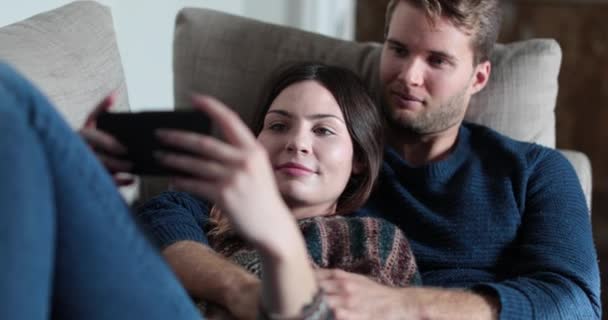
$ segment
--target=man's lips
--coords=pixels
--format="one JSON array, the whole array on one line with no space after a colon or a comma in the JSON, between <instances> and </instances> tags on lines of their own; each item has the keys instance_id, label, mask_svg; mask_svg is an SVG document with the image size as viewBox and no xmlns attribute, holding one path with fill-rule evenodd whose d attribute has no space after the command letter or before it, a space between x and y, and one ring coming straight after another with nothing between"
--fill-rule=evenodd
<instances>
[{"instance_id":1,"label":"man's lips","mask_svg":"<svg viewBox=\"0 0 608 320\"><path fill-rule=\"evenodd\" d=\"M300 176L315 173L315 171L303 165L297 163L291 162L287 162L289 163L284 163L275 167L275 171L276 170L292 175Z\"/></svg>"},{"instance_id":2,"label":"man's lips","mask_svg":"<svg viewBox=\"0 0 608 320\"><path fill-rule=\"evenodd\" d=\"M410 94L392 90L391 93L401 104L411 105L418 104L424 104L424 99L422 99Z\"/></svg>"}]
</instances>

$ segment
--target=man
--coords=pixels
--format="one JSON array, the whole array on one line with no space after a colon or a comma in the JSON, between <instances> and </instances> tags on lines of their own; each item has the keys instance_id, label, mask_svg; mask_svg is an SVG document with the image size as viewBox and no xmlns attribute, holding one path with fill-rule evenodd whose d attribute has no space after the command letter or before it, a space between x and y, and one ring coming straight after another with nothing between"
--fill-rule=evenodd
<instances>
[{"instance_id":1,"label":"man","mask_svg":"<svg viewBox=\"0 0 608 320\"><path fill-rule=\"evenodd\" d=\"M577 177L566 160L553 150L514 141L485 128L462 122L471 96L484 88L490 74L491 65L488 60L498 32L499 20L498 0L452 1L392 0L387 11L386 37L381 58L380 74L384 89L385 111L389 125L389 145L378 190L365 209L366 214L381 215L400 226L410 240L426 286L464 288L468 289L434 289L429 287L397 289L383 288L359 276L336 271L320 272L321 285L330 296L333 307L347 319L369 318L376 313L378 319L495 319L500 315L500 319L596 319L600 317L599 276L587 208Z\"/></svg>"},{"instance_id":2,"label":"man","mask_svg":"<svg viewBox=\"0 0 608 320\"><path fill-rule=\"evenodd\" d=\"M389 143L377 192L360 214L385 217L401 227L410 239L425 286L413 288L392 288L381 286L364 277L336 270L319 270L318 278L338 319L599 319L601 312L599 297L599 274L586 203L576 175L567 161L555 151L535 145L513 141L486 128L462 122L471 97L484 88L492 71L489 56L498 32L499 20L498 0L392 0L387 9L386 36L380 66L389 136ZM205 240L200 228L204 224L206 208L195 199L189 201L166 194L151 207L143 207L141 217L163 248L163 253L191 294L228 306L229 311L241 318L253 318L259 287L258 280L216 255L203 244ZM194 218L191 212L202 212Z\"/></svg>"}]
</instances>

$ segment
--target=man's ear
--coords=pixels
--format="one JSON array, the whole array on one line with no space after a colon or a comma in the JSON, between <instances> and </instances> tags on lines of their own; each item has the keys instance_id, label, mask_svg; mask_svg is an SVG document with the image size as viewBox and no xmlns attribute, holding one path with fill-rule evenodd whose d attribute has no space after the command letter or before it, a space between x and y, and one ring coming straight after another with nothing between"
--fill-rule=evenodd
<instances>
[{"instance_id":1,"label":"man's ear","mask_svg":"<svg viewBox=\"0 0 608 320\"><path fill-rule=\"evenodd\" d=\"M487 84L489 80L491 72L491 61L484 61L475 66L472 85L471 86L471 94L475 94L482 90Z\"/></svg>"}]
</instances>

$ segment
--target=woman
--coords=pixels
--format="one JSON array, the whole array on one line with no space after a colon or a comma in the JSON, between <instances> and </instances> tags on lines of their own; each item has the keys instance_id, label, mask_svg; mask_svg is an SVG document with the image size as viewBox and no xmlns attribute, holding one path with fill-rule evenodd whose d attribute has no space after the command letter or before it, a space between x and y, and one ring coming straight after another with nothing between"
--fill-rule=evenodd
<instances>
[{"instance_id":1,"label":"woman","mask_svg":"<svg viewBox=\"0 0 608 320\"><path fill-rule=\"evenodd\" d=\"M70 129L38 91L18 74L5 65L0 64L0 203L1 213L0 252L3 262L0 266L0 318L13 319L70 318L103 319L143 318L148 319L198 319L200 315L169 268L139 230L110 177L83 142ZM210 138L196 137L197 145L214 149L215 161L185 158L173 155L159 155L163 162L170 166L192 170L197 166L211 166L214 170L197 170L199 180L176 180L176 185L194 193L208 196L231 221L234 229L262 252L263 267L265 271L263 305L268 314L298 315L319 291L306 261L306 251L294 220L279 194L266 154L246 128L231 112L218 102L207 98L194 98L195 106L210 115L223 131L228 144ZM284 242L277 242L258 220L243 214L245 208L258 212L286 230L273 230L273 236L284 236ZM188 148L191 135L165 131L164 139ZM240 167L237 175L214 166L219 162ZM253 196L256 186L268 187L269 192ZM310 310L324 312L323 303L316 303ZM227 187L218 188L217 181L228 182ZM260 173L246 170L253 163ZM236 179L220 180L231 175ZM301 278L292 283L295 274Z\"/></svg>"},{"instance_id":2,"label":"woman","mask_svg":"<svg viewBox=\"0 0 608 320\"><path fill-rule=\"evenodd\" d=\"M322 297L314 279L309 259L314 267L337 268L368 275L384 284L402 286L409 284L416 276L414 261L404 236L392 225L379 219L343 217L360 207L368 198L378 173L382 154L382 124L376 108L357 77L344 69L317 64L304 63L292 66L282 71L270 85L271 89L262 103L254 130L257 141L239 121L218 124L224 131L227 143L190 133L162 132L161 139L175 147L186 149L199 156L162 155L160 159L166 165L193 175L191 179L176 178L172 181L177 188L207 199L216 204L211 215L214 227L208 235L213 248L262 278L263 286L262 305L271 312L289 316L306 314L302 307L308 305L307 312L316 312L315 318L326 312ZM145 216L152 216L157 203L154 199L142 210ZM224 111L208 109L213 103L208 101L204 111L211 113ZM239 239L246 238L248 245ZM157 222L148 220L149 225Z\"/></svg>"}]
</instances>

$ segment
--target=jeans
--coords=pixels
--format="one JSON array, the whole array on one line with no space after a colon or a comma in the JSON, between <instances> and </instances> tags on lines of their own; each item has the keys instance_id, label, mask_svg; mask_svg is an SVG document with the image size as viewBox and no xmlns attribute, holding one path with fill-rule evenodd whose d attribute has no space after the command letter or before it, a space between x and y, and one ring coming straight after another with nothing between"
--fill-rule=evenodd
<instances>
[{"instance_id":1,"label":"jeans","mask_svg":"<svg viewBox=\"0 0 608 320\"><path fill-rule=\"evenodd\" d=\"M0 63L0 319L202 319L186 292L156 249L145 237L109 175L80 137L72 131L42 94L31 84L7 65Z\"/></svg>"}]
</instances>

